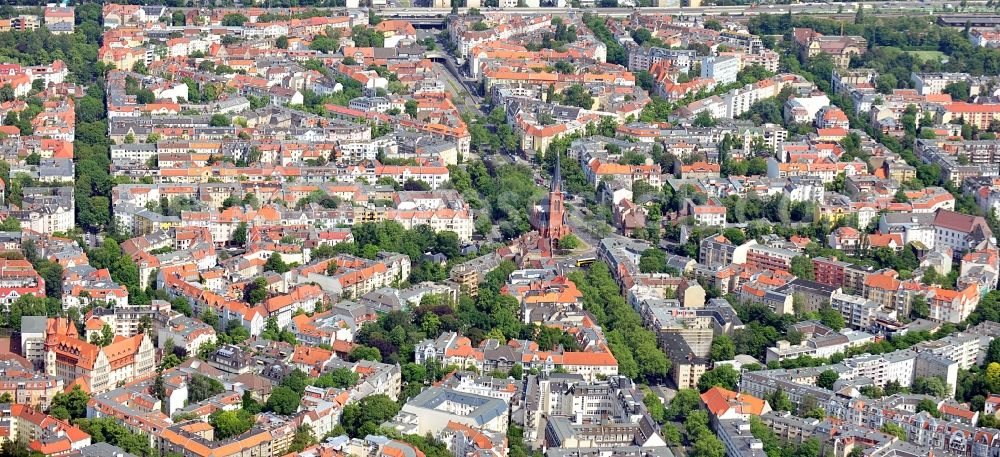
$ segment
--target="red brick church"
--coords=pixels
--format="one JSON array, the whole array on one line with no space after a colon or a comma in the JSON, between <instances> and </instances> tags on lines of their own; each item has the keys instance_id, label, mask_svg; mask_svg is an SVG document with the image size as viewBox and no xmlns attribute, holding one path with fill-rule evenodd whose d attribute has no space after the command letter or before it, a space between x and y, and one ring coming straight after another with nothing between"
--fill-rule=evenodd
<instances>
[{"instance_id":1,"label":"red brick church","mask_svg":"<svg viewBox=\"0 0 1000 457\"><path fill-rule=\"evenodd\" d=\"M541 239L539 244L546 244L550 249L558 245L558 240L571 233L571 229L566 222L566 217L563 194L561 190L561 164L557 155L555 167L548 196L532 208L530 221L532 226L539 234Z\"/></svg>"}]
</instances>

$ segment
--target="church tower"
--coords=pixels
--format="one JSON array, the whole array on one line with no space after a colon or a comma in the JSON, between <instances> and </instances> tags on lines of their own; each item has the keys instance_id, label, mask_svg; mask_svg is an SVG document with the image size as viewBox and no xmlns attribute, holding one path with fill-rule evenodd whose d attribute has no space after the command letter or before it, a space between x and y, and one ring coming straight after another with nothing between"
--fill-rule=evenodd
<instances>
[{"instance_id":1,"label":"church tower","mask_svg":"<svg viewBox=\"0 0 1000 457\"><path fill-rule=\"evenodd\" d=\"M549 246L555 245L557 241L571 232L570 228L566 223L566 217L563 192L561 190L561 164L558 154L548 196L533 210L532 224L539 233L542 239L546 240Z\"/></svg>"},{"instance_id":2,"label":"church tower","mask_svg":"<svg viewBox=\"0 0 1000 457\"><path fill-rule=\"evenodd\" d=\"M538 233L546 249L551 251L557 244L560 239L571 233L571 228L566 222L566 213L564 203L564 197L561 187L561 165L559 156L557 154L556 162L548 195L531 209L530 222L532 226Z\"/></svg>"},{"instance_id":3,"label":"church tower","mask_svg":"<svg viewBox=\"0 0 1000 457\"><path fill-rule=\"evenodd\" d=\"M543 237L558 240L571 232L569 228L565 223L565 217L564 196L561 190L561 166L559 154L556 158L555 168L550 186L547 211L548 215L548 233L543 233Z\"/></svg>"}]
</instances>

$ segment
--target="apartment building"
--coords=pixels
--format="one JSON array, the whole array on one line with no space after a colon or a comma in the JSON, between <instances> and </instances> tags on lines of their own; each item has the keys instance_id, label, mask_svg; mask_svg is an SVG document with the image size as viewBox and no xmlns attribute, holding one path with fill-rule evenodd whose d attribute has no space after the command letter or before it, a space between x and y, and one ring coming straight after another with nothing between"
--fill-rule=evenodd
<instances>
[{"instance_id":1,"label":"apartment building","mask_svg":"<svg viewBox=\"0 0 1000 457\"><path fill-rule=\"evenodd\" d=\"M54 233L67 233L75 227L74 217L75 213L74 187L24 187L23 196L21 207L10 212L11 216L20 220L22 228L50 235Z\"/></svg>"},{"instance_id":2,"label":"apartment building","mask_svg":"<svg viewBox=\"0 0 1000 457\"><path fill-rule=\"evenodd\" d=\"M197 319L190 318L182 315L178 315L167 321L165 326L157 331L158 342L157 347L169 352L174 349L166 346L167 341L172 341L173 346L183 348L187 354L196 354L202 344L213 344L216 340L216 333L214 328Z\"/></svg>"},{"instance_id":3,"label":"apartment building","mask_svg":"<svg viewBox=\"0 0 1000 457\"><path fill-rule=\"evenodd\" d=\"M701 77L714 80L716 84L720 85L733 83L737 81L737 75L740 69L740 58L736 56L725 57L713 56L703 58L701 62Z\"/></svg>"},{"instance_id":4,"label":"apartment building","mask_svg":"<svg viewBox=\"0 0 1000 457\"><path fill-rule=\"evenodd\" d=\"M20 442L32 451L45 455L65 455L91 445L91 436L75 426L39 411L28 405L22 404L5 404L0 407L0 420L4 421L5 439L14 442Z\"/></svg>"},{"instance_id":5,"label":"apartment building","mask_svg":"<svg viewBox=\"0 0 1000 457\"><path fill-rule=\"evenodd\" d=\"M948 72L931 73L921 72L912 72L910 79L919 95L923 95L940 94L944 93L944 89L950 84L958 82L967 82L974 77L966 73ZM975 84L970 84L970 96L974 96L978 95L979 86Z\"/></svg>"},{"instance_id":6,"label":"apartment building","mask_svg":"<svg viewBox=\"0 0 1000 457\"><path fill-rule=\"evenodd\" d=\"M773 247L766 245L755 244L749 247L747 251L746 264L751 267L761 269L774 271L779 270L788 271L791 265L791 260L798 254L794 251L782 248Z\"/></svg>"},{"instance_id":7,"label":"apartment building","mask_svg":"<svg viewBox=\"0 0 1000 457\"><path fill-rule=\"evenodd\" d=\"M502 400L440 387L430 387L406 402L391 423L393 427L405 434L423 435L427 434L438 435L447 428L449 423L458 423L475 429L502 434L506 434L509 420L509 405Z\"/></svg>"},{"instance_id":8,"label":"apartment building","mask_svg":"<svg viewBox=\"0 0 1000 457\"><path fill-rule=\"evenodd\" d=\"M0 259L0 304L5 312L9 312L10 307L20 296L29 295L40 297L45 297L45 281L34 269L31 263L26 260L14 260Z\"/></svg>"},{"instance_id":9,"label":"apartment building","mask_svg":"<svg viewBox=\"0 0 1000 457\"><path fill-rule=\"evenodd\" d=\"M975 104L963 102L955 102L951 103L938 105L936 111L935 122L945 124L959 120L967 124L976 126L982 129L988 129L991 122L995 120L1000 120L1000 104Z\"/></svg>"},{"instance_id":10,"label":"apartment building","mask_svg":"<svg viewBox=\"0 0 1000 457\"><path fill-rule=\"evenodd\" d=\"M836 293L831 297L830 304L831 308L841 313L844 318L846 324L856 329L870 329L877 319L883 318L887 313L882 312L883 308L878 302L859 296L841 293Z\"/></svg>"},{"instance_id":11,"label":"apartment building","mask_svg":"<svg viewBox=\"0 0 1000 457\"><path fill-rule=\"evenodd\" d=\"M820 283L835 286L843 286L845 282L845 270L850 264L833 259L822 257L815 257L812 260L814 270L815 280Z\"/></svg>"},{"instance_id":12,"label":"apartment building","mask_svg":"<svg viewBox=\"0 0 1000 457\"><path fill-rule=\"evenodd\" d=\"M980 216L971 216L949 210L939 210L935 215L932 225L934 229L934 249L944 252L951 251L953 255L958 256L967 251L976 249L985 242L995 242L992 232L984 218Z\"/></svg>"},{"instance_id":13,"label":"apartment building","mask_svg":"<svg viewBox=\"0 0 1000 457\"><path fill-rule=\"evenodd\" d=\"M973 282L961 290L951 290L934 287L929 287L927 293L930 312L929 318L943 322L959 323L964 321L974 310L979 303L981 296L979 286Z\"/></svg>"},{"instance_id":14,"label":"apartment building","mask_svg":"<svg viewBox=\"0 0 1000 457\"><path fill-rule=\"evenodd\" d=\"M62 380L58 379L43 372L36 371L33 365L17 358L12 357L0 359L0 395L9 394L14 403L28 406L42 410L47 410L55 395L62 392L65 386Z\"/></svg>"},{"instance_id":15,"label":"apartment building","mask_svg":"<svg viewBox=\"0 0 1000 457\"><path fill-rule=\"evenodd\" d=\"M521 365L524 370L537 369L541 372L549 373L560 367L570 373L579 374L590 380L617 375L618 371L617 361L603 342L599 342L597 347L588 351L540 351L537 343L529 340L511 340L505 344L495 339L486 339L477 347L472 345L470 339L454 332L447 332L433 340L425 340L415 347L415 358L420 364L434 359L445 365L455 365L465 368L475 368L481 372L508 371L516 364Z\"/></svg>"},{"instance_id":16,"label":"apartment building","mask_svg":"<svg viewBox=\"0 0 1000 457\"><path fill-rule=\"evenodd\" d=\"M647 71L655 64L662 61L666 61L670 63L671 67L676 69L681 72L688 72L693 61L697 60L697 52L692 50L684 50L670 49L655 47L632 46L628 48L628 69L633 72L642 71Z\"/></svg>"},{"instance_id":17,"label":"apartment building","mask_svg":"<svg viewBox=\"0 0 1000 457\"><path fill-rule=\"evenodd\" d=\"M274 442L275 438L269 431L257 426L234 438L221 441L214 439L214 429L207 422L195 421L189 421L170 426L163 430L157 437L158 449L163 453L174 453L187 457L235 457L239 456L270 457L282 455L284 448L278 448Z\"/></svg>"}]
</instances>

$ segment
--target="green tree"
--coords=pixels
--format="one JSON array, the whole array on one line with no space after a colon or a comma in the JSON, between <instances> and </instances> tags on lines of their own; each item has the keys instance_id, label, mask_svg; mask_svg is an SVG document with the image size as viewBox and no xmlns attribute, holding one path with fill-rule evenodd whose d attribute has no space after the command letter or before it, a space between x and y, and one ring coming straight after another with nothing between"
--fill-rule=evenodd
<instances>
[{"instance_id":1,"label":"green tree","mask_svg":"<svg viewBox=\"0 0 1000 457\"><path fill-rule=\"evenodd\" d=\"M193 311L189 302L185 297L178 297L171 301L171 305L172 309L176 310L181 313L190 318L193 314Z\"/></svg>"},{"instance_id":2,"label":"green tree","mask_svg":"<svg viewBox=\"0 0 1000 457\"><path fill-rule=\"evenodd\" d=\"M949 94L954 100L963 101L969 100L970 96L970 87L968 81L956 81L958 82L953 82L946 85L943 91L945 94Z\"/></svg>"},{"instance_id":3,"label":"green tree","mask_svg":"<svg viewBox=\"0 0 1000 457\"><path fill-rule=\"evenodd\" d=\"M277 320L274 316L268 318L265 323L265 327L261 334L261 338L262 338L274 341L282 341L291 344L295 344L296 340L294 335L289 329L282 329L278 327Z\"/></svg>"},{"instance_id":4,"label":"green tree","mask_svg":"<svg viewBox=\"0 0 1000 457\"><path fill-rule=\"evenodd\" d=\"M945 382L942 378L934 376L927 377L919 377L914 380L911 389L913 393L931 395L940 398L948 396L949 389Z\"/></svg>"},{"instance_id":5,"label":"green tree","mask_svg":"<svg viewBox=\"0 0 1000 457\"><path fill-rule=\"evenodd\" d=\"M495 106L490 112L486 120L491 124L495 125L499 125L505 123L506 119L506 113L505 109L501 106Z\"/></svg>"},{"instance_id":6,"label":"green tree","mask_svg":"<svg viewBox=\"0 0 1000 457\"><path fill-rule=\"evenodd\" d=\"M300 399L300 395L290 388L285 386L278 386L272 392L265 405L265 410L273 412L280 415L289 415L294 413L298 410Z\"/></svg>"},{"instance_id":7,"label":"green tree","mask_svg":"<svg viewBox=\"0 0 1000 457\"><path fill-rule=\"evenodd\" d=\"M776 411L794 411L794 406L788 397L781 388L776 389L768 399L770 406Z\"/></svg>"},{"instance_id":8,"label":"green tree","mask_svg":"<svg viewBox=\"0 0 1000 457\"><path fill-rule=\"evenodd\" d=\"M379 348L363 346L357 346L350 352L349 357L350 361L355 362L362 360L368 360L378 362L382 362L382 357Z\"/></svg>"},{"instance_id":9,"label":"green tree","mask_svg":"<svg viewBox=\"0 0 1000 457\"><path fill-rule=\"evenodd\" d=\"M524 371L522 366L519 362L513 366L508 374L511 377L520 381L523 377Z\"/></svg>"},{"instance_id":10,"label":"green tree","mask_svg":"<svg viewBox=\"0 0 1000 457\"><path fill-rule=\"evenodd\" d=\"M883 424L880 430L885 433L896 436L901 440L907 440L908 438L906 431L900 426L892 422L887 422Z\"/></svg>"},{"instance_id":11,"label":"green tree","mask_svg":"<svg viewBox=\"0 0 1000 457\"><path fill-rule=\"evenodd\" d=\"M921 294L916 294L911 302L910 318L927 318L930 313L929 305L925 296Z\"/></svg>"},{"instance_id":12,"label":"green tree","mask_svg":"<svg viewBox=\"0 0 1000 457\"><path fill-rule=\"evenodd\" d=\"M264 271L273 271L279 273L285 273L291 270L291 267L284 262L281 255L275 251L267 260L264 266Z\"/></svg>"},{"instance_id":13,"label":"green tree","mask_svg":"<svg viewBox=\"0 0 1000 457\"><path fill-rule=\"evenodd\" d=\"M93 442L104 442L121 448L128 453L143 456L155 455L149 445L149 437L142 434L133 433L120 423L119 419L111 417L80 419L74 422L80 429L91 436Z\"/></svg>"},{"instance_id":14,"label":"green tree","mask_svg":"<svg viewBox=\"0 0 1000 457\"><path fill-rule=\"evenodd\" d=\"M571 233L566 235L558 241L558 245L560 249L574 250L580 247L581 243L578 237L577 237Z\"/></svg>"},{"instance_id":15,"label":"green tree","mask_svg":"<svg viewBox=\"0 0 1000 457\"><path fill-rule=\"evenodd\" d=\"M45 282L46 290L46 295L50 297L57 297L62 293L63 285L63 269L61 265L47 259L38 259L32 262L36 270Z\"/></svg>"},{"instance_id":16,"label":"green tree","mask_svg":"<svg viewBox=\"0 0 1000 457\"><path fill-rule=\"evenodd\" d=\"M693 457L724 457L726 454L726 450L724 444L714 435L710 433L700 435L693 445L689 455Z\"/></svg>"},{"instance_id":17,"label":"green tree","mask_svg":"<svg viewBox=\"0 0 1000 457\"><path fill-rule=\"evenodd\" d=\"M223 114L213 114L210 119L209 125L213 127L226 127L232 125L231 119L227 116Z\"/></svg>"},{"instance_id":18,"label":"green tree","mask_svg":"<svg viewBox=\"0 0 1000 457\"><path fill-rule=\"evenodd\" d=\"M932 400L926 398L919 401L916 406L916 412L926 411L932 415L937 418L941 416L941 414L937 407L937 404Z\"/></svg>"},{"instance_id":19,"label":"green tree","mask_svg":"<svg viewBox=\"0 0 1000 457\"><path fill-rule=\"evenodd\" d=\"M661 434L668 445L672 445L671 446L680 444L682 439L681 434L677 427L671 423L666 423L661 429Z\"/></svg>"},{"instance_id":20,"label":"green tree","mask_svg":"<svg viewBox=\"0 0 1000 457\"><path fill-rule=\"evenodd\" d=\"M331 53L337 51L339 48L339 41L327 36L322 35L318 35L310 42L309 49L323 53ZM344 65L356 65L357 63L353 57L348 56L344 60Z\"/></svg>"},{"instance_id":21,"label":"green tree","mask_svg":"<svg viewBox=\"0 0 1000 457\"><path fill-rule=\"evenodd\" d=\"M563 105L574 106L590 110L593 106L593 98L588 90L583 86L579 84L574 84L563 91L562 98Z\"/></svg>"},{"instance_id":22,"label":"green tree","mask_svg":"<svg viewBox=\"0 0 1000 457\"><path fill-rule=\"evenodd\" d=\"M109 345L113 342L114 338L114 332L109 324L104 324L101 329L100 342L100 346L104 347Z\"/></svg>"},{"instance_id":23,"label":"green tree","mask_svg":"<svg viewBox=\"0 0 1000 457\"><path fill-rule=\"evenodd\" d=\"M253 396L252 392L248 389L243 392L241 399L241 406L243 410L251 414L256 414L261 411L262 407L259 403Z\"/></svg>"},{"instance_id":24,"label":"green tree","mask_svg":"<svg viewBox=\"0 0 1000 457\"><path fill-rule=\"evenodd\" d=\"M260 277L255 279L247 288L245 292L247 302L251 304L257 304L262 302L268 298L268 285L266 279ZM276 321L275 323L274 327L277 327Z\"/></svg>"},{"instance_id":25,"label":"green tree","mask_svg":"<svg viewBox=\"0 0 1000 457\"><path fill-rule=\"evenodd\" d=\"M817 419L821 420L825 418L826 414L824 409L820 407L816 407L806 411L803 415L803 417Z\"/></svg>"},{"instance_id":26,"label":"green tree","mask_svg":"<svg viewBox=\"0 0 1000 457\"><path fill-rule=\"evenodd\" d=\"M639 268L642 273L662 273L666 271L667 265L666 260L667 260L665 252L661 249L653 247L645 250L640 256Z\"/></svg>"},{"instance_id":27,"label":"green tree","mask_svg":"<svg viewBox=\"0 0 1000 457\"><path fill-rule=\"evenodd\" d=\"M246 222L240 222L236 229L233 233L232 238L233 243L241 246L245 244L247 239L247 234L248 226Z\"/></svg>"},{"instance_id":28,"label":"green tree","mask_svg":"<svg viewBox=\"0 0 1000 457\"><path fill-rule=\"evenodd\" d=\"M21 231L21 226L20 222L17 218L8 216L0 222L0 231L7 232L17 232Z\"/></svg>"},{"instance_id":29,"label":"green tree","mask_svg":"<svg viewBox=\"0 0 1000 457\"><path fill-rule=\"evenodd\" d=\"M217 380L207 376L199 374L195 374L190 379L188 385L188 397L189 403L197 403L225 391L223 384Z\"/></svg>"},{"instance_id":30,"label":"green tree","mask_svg":"<svg viewBox=\"0 0 1000 457\"><path fill-rule=\"evenodd\" d=\"M993 392L1000 392L1000 363L992 362L987 365L983 381L988 391Z\"/></svg>"},{"instance_id":31,"label":"green tree","mask_svg":"<svg viewBox=\"0 0 1000 457\"><path fill-rule=\"evenodd\" d=\"M695 410L688 414L684 419L683 424L689 439L689 441L694 441L703 433L709 432L709 418L707 412L703 410Z\"/></svg>"},{"instance_id":32,"label":"green tree","mask_svg":"<svg viewBox=\"0 0 1000 457\"><path fill-rule=\"evenodd\" d=\"M671 401L666 412L666 417L671 420L680 421L691 412L698 409L700 405L700 397L698 391L691 389L679 389Z\"/></svg>"},{"instance_id":33,"label":"green tree","mask_svg":"<svg viewBox=\"0 0 1000 457\"><path fill-rule=\"evenodd\" d=\"M209 416L209 423L214 429L214 439L219 440L225 440L231 437L238 436L249 430L254 425L254 415L243 409L239 409L233 411L219 410Z\"/></svg>"},{"instance_id":34,"label":"green tree","mask_svg":"<svg viewBox=\"0 0 1000 457\"><path fill-rule=\"evenodd\" d=\"M80 385L74 385L73 389L68 392L58 392L53 398L50 407L50 412L53 416L63 420L73 420L87 417L87 404L91 396L81 389Z\"/></svg>"},{"instance_id":35,"label":"green tree","mask_svg":"<svg viewBox=\"0 0 1000 457\"><path fill-rule=\"evenodd\" d=\"M299 395L303 394L308 383L308 375L300 369L295 369L287 376L282 381L280 385L290 388L294 392Z\"/></svg>"},{"instance_id":36,"label":"green tree","mask_svg":"<svg viewBox=\"0 0 1000 457\"><path fill-rule=\"evenodd\" d=\"M1000 338L994 338L990 343L988 347L984 363L988 365L988 364L993 363L1000 363Z\"/></svg>"},{"instance_id":37,"label":"green tree","mask_svg":"<svg viewBox=\"0 0 1000 457\"><path fill-rule=\"evenodd\" d=\"M736 355L735 346L732 340L728 335L723 334L714 338L711 345L710 357L713 362L733 359Z\"/></svg>"},{"instance_id":38,"label":"green tree","mask_svg":"<svg viewBox=\"0 0 1000 457\"><path fill-rule=\"evenodd\" d=\"M206 307L203 311L199 319L206 324L211 326L215 328L219 328L219 317L214 310Z\"/></svg>"},{"instance_id":39,"label":"green tree","mask_svg":"<svg viewBox=\"0 0 1000 457\"><path fill-rule=\"evenodd\" d=\"M349 436L354 437L363 437L376 431L382 423L390 419L396 415L400 409L400 405L387 396L382 394L367 396L358 402L345 407L341 417L341 423Z\"/></svg>"},{"instance_id":40,"label":"green tree","mask_svg":"<svg viewBox=\"0 0 1000 457\"><path fill-rule=\"evenodd\" d=\"M703 374L699 380L698 385L699 391L704 392L716 386L735 391L738 383L740 374L731 365L721 365Z\"/></svg>"},{"instance_id":41,"label":"green tree","mask_svg":"<svg viewBox=\"0 0 1000 457\"><path fill-rule=\"evenodd\" d=\"M659 397L651 391L647 390L643 398L643 401L652 418L658 423L665 423L667 411Z\"/></svg>"},{"instance_id":42,"label":"green tree","mask_svg":"<svg viewBox=\"0 0 1000 457\"><path fill-rule=\"evenodd\" d=\"M842 314L827 304L819 309L820 322L824 325L836 331L841 330L846 324Z\"/></svg>"},{"instance_id":43,"label":"green tree","mask_svg":"<svg viewBox=\"0 0 1000 457\"><path fill-rule=\"evenodd\" d=\"M310 425L306 424L298 427L288 449L284 452L289 453L295 453L303 451L306 448L315 444L316 442L313 431Z\"/></svg>"},{"instance_id":44,"label":"green tree","mask_svg":"<svg viewBox=\"0 0 1000 457\"><path fill-rule=\"evenodd\" d=\"M839 378L839 374L835 371L830 369L824 371L818 376L816 385L823 388L828 389L833 389L834 385Z\"/></svg>"},{"instance_id":45,"label":"green tree","mask_svg":"<svg viewBox=\"0 0 1000 457\"><path fill-rule=\"evenodd\" d=\"M415 119L417 117L418 107L418 101L410 99L406 101L404 105L404 112L410 116Z\"/></svg>"},{"instance_id":46,"label":"green tree","mask_svg":"<svg viewBox=\"0 0 1000 457\"><path fill-rule=\"evenodd\" d=\"M245 16L241 14L237 13L230 13L223 16L222 25L228 27L240 27L250 20Z\"/></svg>"},{"instance_id":47,"label":"green tree","mask_svg":"<svg viewBox=\"0 0 1000 457\"><path fill-rule=\"evenodd\" d=\"M317 387L330 388L328 387L345 388L350 388L357 384L360 378L360 375L347 368L340 367L322 375L316 379L313 385Z\"/></svg>"},{"instance_id":48,"label":"green tree","mask_svg":"<svg viewBox=\"0 0 1000 457\"><path fill-rule=\"evenodd\" d=\"M711 127L715 126L716 122L711 113L707 111L700 111L696 116L692 122L692 125L696 127Z\"/></svg>"},{"instance_id":49,"label":"green tree","mask_svg":"<svg viewBox=\"0 0 1000 457\"><path fill-rule=\"evenodd\" d=\"M815 280L814 266L813 265L812 260L805 256L796 256L791 259L791 264L789 272L799 278L810 280Z\"/></svg>"}]
</instances>

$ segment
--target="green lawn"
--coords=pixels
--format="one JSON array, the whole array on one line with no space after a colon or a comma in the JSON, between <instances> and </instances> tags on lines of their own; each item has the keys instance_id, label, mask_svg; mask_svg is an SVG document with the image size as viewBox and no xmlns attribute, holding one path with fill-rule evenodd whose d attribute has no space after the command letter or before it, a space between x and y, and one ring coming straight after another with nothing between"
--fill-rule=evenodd
<instances>
[{"instance_id":1,"label":"green lawn","mask_svg":"<svg viewBox=\"0 0 1000 457\"><path fill-rule=\"evenodd\" d=\"M916 58L922 61L930 60L934 60L941 61L946 59L945 54L939 51L904 51L912 55Z\"/></svg>"}]
</instances>

